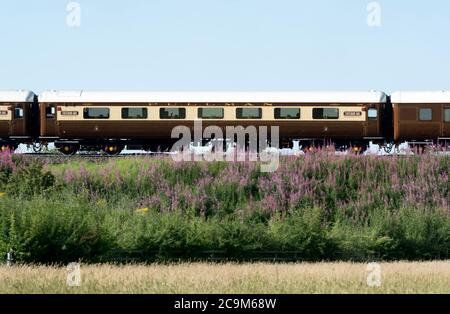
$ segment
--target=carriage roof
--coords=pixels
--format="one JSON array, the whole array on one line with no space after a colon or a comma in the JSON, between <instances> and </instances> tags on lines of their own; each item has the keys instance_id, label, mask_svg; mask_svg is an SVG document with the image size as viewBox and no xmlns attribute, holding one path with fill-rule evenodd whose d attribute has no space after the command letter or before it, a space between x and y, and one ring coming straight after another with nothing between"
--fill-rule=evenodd
<instances>
[{"instance_id":1,"label":"carriage roof","mask_svg":"<svg viewBox=\"0 0 450 314\"><path fill-rule=\"evenodd\" d=\"M10 90L8 91L0 91L0 102L33 102L34 100L35 95L33 92L26 90L19 90L13 91L15 90Z\"/></svg>"},{"instance_id":2,"label":"carriage roof","mask_svg":"<svg viewBox=\"0 0 450 314\"><path fill-rule=\"evenodd\" d=\"M386 102L386 93L376 91L362 92L121 92L117 91L107 92L81 91L45 91L39 95L39 101L46 103L57 102L78 103L156 103L160 102L165 103L382 103Z\"/></svg>"},{"instance_id":3,"label":"carriage roof","mask_svg":"<svg viewBox=\"0 0 450 314\"><path fill-rule=\"evenodd\" d=\"M400 91L392 93L391 100L392 104L413 103L420 103L424 104L433 103L450 103L450 91Z\"/></svg>"}]
</instances>

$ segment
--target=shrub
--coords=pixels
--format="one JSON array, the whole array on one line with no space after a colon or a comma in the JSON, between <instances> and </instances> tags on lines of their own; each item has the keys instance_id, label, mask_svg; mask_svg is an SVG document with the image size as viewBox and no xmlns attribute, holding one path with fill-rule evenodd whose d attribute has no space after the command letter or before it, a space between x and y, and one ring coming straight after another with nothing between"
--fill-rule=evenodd
<instances>
[{"instance_id":1,"label":"shrub","mask_svg":"<svg viewBox=\"0 0 450 314\"><path fill-rule=\"evenodd\" d=\"M113 239L108 238L107 225L103 224L100 213L93 211L82 203L53 203L41 198L36 198L31 202L3 204L0 214L0 248L2 256L11 250L18 261L41 263L64 262L70 262L80 260L95 261L99 256L109 250L113 244Z\"/></svg>"},{"instance_id":2,"label":"shrub","mask_svg":"<svg viewBox=\"0 0 450 314\"><path fill-rule=\"evenodd\" d=\"M333 245L328 236L327 231L327 227L323 222L323 211L317 208L305 208L296 210L284 216L279 215L275 215L269 223L268 229L269 234L273 242L271 245L273 250L281 250L296 251L300 253L300 257L305 260L310 260L325 259L327 253L331 250Z\"/></svg>"},{"instance_id":3,"label":"shrub","mask_svg":"<svg viewBox=\"0 0 450 314\"><path fill-rule=\"evenodd\" d=\"M55 177L52 173L48 171L44 171L42 165L38 163L33 163L29 165L16 171L9 177L8 184L6 190L9 195L22 197L29 198L47 191L54 186L55 181Z\"/></svg>"},{"instance_id":4,"label":"shrub","mask_svg":"<svg viewBox=\"0 0 450 314\"><path fill-rule=\"evenodd\" d=\"M95 262L114 259L133 251L145 260L165 260L176 257L187 259L202 256L201 251L219 250L228 258L244 260L264 251L294 252L302 260L329 260L418 259L448 258L450 246L449 174L450 158L433 156L380 158L374 157L339 157L318 155L282 159L279 170L273 173L261 173L258 163L249 162L175 163L167 158L121 159L104 163L80 161L54 165L29 162L25 158L15 159L10 155L0 156L0 187L0 258L11 250L19 261L48 263L74 261L78 259Z\"/></svg>"}]
</instances>

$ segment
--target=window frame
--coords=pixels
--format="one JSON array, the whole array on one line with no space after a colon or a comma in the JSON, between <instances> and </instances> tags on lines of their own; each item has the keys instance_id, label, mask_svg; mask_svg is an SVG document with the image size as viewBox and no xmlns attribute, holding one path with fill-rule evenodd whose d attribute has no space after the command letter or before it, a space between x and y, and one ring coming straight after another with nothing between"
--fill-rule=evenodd
<instances>
[{"instance_id":1,"label":"window frame","mask_svg":"<svg viewBox=\"0 0 450 314\"><path fill-rule=\"evenodd\" d=\"M200 107L198 108L197 109L197 116L199 119L212 120L221 120L225 118L225 111L223 107ZM221 110L221 117L202 117L200 113L206 109L217 109Z\"/></svg>"},{"instance_id":2,"label":"window frame","mask_svg":"<svg viewBox=\"0 0 450 314\"><path fill-rule=\"evenodd\" d=\"M312 109L312 116L313 120L339 120L340 116L340 112L339 108L320 107L315 107L313 108ZM337 112L337 116L335 117L324 117L325 110L334 110ZM322 110L322 113L320 118L316 117L315 111L317 111L318 110Z\"/></svg>"},{"instance_id":3,"label":"window frame","mask_svg":"<svg viewBox=\"0 0 450 314\"><path fill-rule=\"evenodd\" d=\"M84 107L83 110L83 119L88 120L106 120L110 119L111 113L111 109L108 107ZM93 117L87 117L87 113L89 113L85 111L87 110L89 111L90 109L105 110L107 110L107 116L105 117L97 117L99 116Z\"/></svg>"},{"instance_id":4,"label":"window frame","mask_svg":"<svg viewBox=\"0 0 450 314\"><path fill-rule=\"evenodd\" d=\"M301 108L295 107L275 107L274 110L274 119L279 120L297 120L301 119ZM297 116L293 117L281 117L281 111L285 109L288 109L286 110L293 109L298 110L298 118ZM277 110L278 112L278 118L277 115Z\"/></svg>"},{"instance_id":5,"label":"window frame","mask_svg":"<svg viewBox=\"0 0 450 314\"><path fill-rule=\"evenodd\" d=\"M56 118L56 114L57 110L55 105L51 104L52 105L48 105L45 109L45 115L47 120L52 120ZM49 117L49 113L46 111L49 109L53 109L54 113L51 113Z\"/></svg>"},{"instance_id":6,"label":"window frame","mask_svg":"<svg viewBox=\"0 0 450 314\"><path fill-rule=\"evenodd\" d=\"M377 108L370 108L367 110L367 114L368 120L378 120L378 115L379 113ZM370 112L375 112L375 116L370 116Z\"/></svg>"},{"instance_id":7,"label":"window frame","mask_svg":"<svg viewBox=\"0 0 450 314\"><path fill-rule=\"evenodd\" d=\"M236 119L243 120L261 120L262 118L263 112L262 107L240 107L235 109L235 115ZM259 114L258 117L244 117L242 114L244 109L257 110ZM241 111L241 115L240 117L238 113L240 111Z\"/></svg>"},{"instance_id":8,"label":"window frame","mask_svg":"<svg viewBox=\"0 0 450 314\"><path fill-rule=\"evenodd\" d=\"M122 107L121 110L121 119L126 120L143 120L148 119L148 108L146 107ZM128 115L130 109L141 109L143 113L144 114L140 117L136 116L131 117L129 116L125 117L124 112L126 110L128 110Z\"/></svg>"},{"instance_id":9,"label":"window frame","mask_svg":"<svg viewBox=\"0 0 450 314\"><path fill-rule=\"evenodd\" d=\"M181 120L186 119L186 108L182 107L160 107L159 110L159 119L162 120ZM176 109L180 110L180 114L182 112L183 114L178 117L162 117L162 112L167 109Z\"/></svg>"},{"instance_id":10,"label":"window frame","mask_svg":"<svg viewBox=\"0 0 450 314\"><path fill-rule=\"evenodd\" d=\"M418 120L424 122L429 122L433 120L433 109L431 108L419 108ZM423 110L426 110L431 112L430 118L428 119L422 119L422 116L421 115Z\"/></svg>"},{"instance_id":11,"label":"window frame","mask_svg":"<svg viewBox=\"0 0 450 314\"><path fill-rule=\"evenodd\" d=\"M444 123L450 123L450 107L444 107ZM448 117L448 118L447 120L446 113L447 112L449 112Z\"/></svg>"},{"instance_id":12,"label":"window frame","mask_svg":"<svg viewBox=\"0 0 450 314\"><path fill-rule=\"evenodd\" d=\"M24 119L25 113L25 112L24 108L20 105L16 105L14 108L13 113L13 119L15 120ZM16 112L18 111L16 110L20 110L21 114L20 116L17 116Z\"/></svg>"}]
</instances>

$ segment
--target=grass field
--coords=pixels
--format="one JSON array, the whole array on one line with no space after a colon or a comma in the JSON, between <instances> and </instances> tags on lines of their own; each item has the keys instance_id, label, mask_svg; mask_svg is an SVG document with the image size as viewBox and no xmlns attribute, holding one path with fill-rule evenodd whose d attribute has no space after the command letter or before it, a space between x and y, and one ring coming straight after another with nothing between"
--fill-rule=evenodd
<instances>
[{"instance_id":1,"label":"grass field","mask_svg":"<svg viewBox=\"0 0 450 314\"><path fill-rule=\"evenodd\" d=\"M249 264L221 264L191 263L167 265L130 265L124 266L102 265L81 265L81 286L69 287L66 282L68 271L66 267L28 266L0 267L0 293L169 293L222 293L283 293L434 293L450 294L450 260L441 262L412 262L381 263L381 286L368 286L367 281L368 274L367 264L359 263L326 263L272 264L265 263Z\"/></svg>"}]
</instances>

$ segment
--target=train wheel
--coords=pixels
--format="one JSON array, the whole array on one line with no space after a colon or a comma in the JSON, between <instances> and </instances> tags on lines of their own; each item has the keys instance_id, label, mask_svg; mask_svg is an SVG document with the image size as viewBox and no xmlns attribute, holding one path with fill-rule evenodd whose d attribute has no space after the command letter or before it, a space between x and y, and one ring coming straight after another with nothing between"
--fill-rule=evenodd
<instances>
[{"instance_id":1,"label":"train wheel","mask_svg":"<svg viewBox=\"0 0 450 314\"><path fill-rule=\"evenodd\" d=\"M60 152L64 154L65 155L73 155L78 151L79 147L77 145L69 144L65 144L59 148Z\"/></svg>"},{"instance_id":2,"label":"train wheel","mask_svg":"<svg viewBox=\"0 0 450 314\"><path fill-rule=\"evenodd\" d=\"M120 153L123 149L123 147L117 144L107 144L103 149L103 151L109 155L116 155L120 154Z\"/></svg>"}]
</instances>

